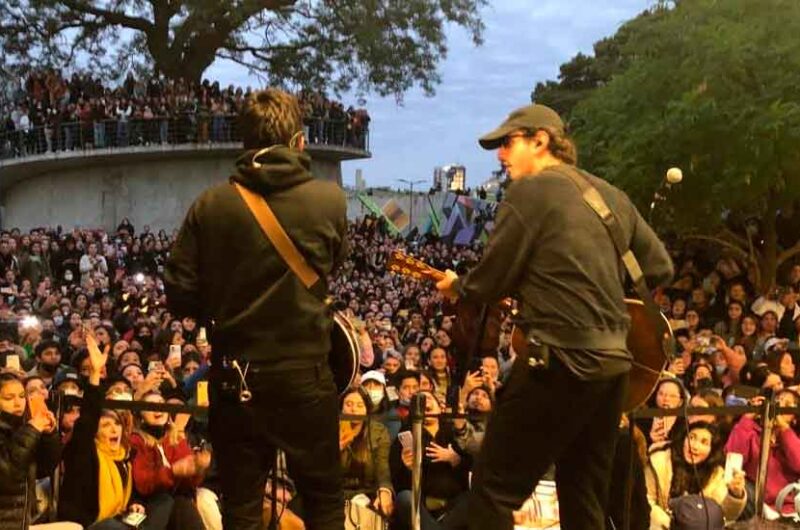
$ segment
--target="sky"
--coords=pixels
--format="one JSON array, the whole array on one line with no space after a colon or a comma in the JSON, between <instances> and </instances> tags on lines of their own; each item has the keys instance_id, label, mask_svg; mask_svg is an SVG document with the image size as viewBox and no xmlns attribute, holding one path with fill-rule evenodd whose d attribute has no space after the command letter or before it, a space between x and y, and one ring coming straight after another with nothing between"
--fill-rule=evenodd
<instances>
[{"instance_id":1,"label":"sky","mask_svg":"<svg viewBox=\"0 0 800 530\"><path fill-rule=\"evenodd\" d=\"M467 187L474 187L491 177L491 172L499 168L495 152L485 151L477 145L477 138L499 125L511 110L530 103L530 95L537 82L556 79L560 66L579 52L591 54L594 42L614 34L620 25L653 4L655 0L490 0L490 5L481 11L486 27L483 46L474 47L466 31L457 26L448 28L448 57L439 66L443 79L432 98L418 89L407 92L401 107L394 99L367 94L366 105L371 117L370 146L373 158L343 163L342 172L344 185L355 185L355 171L360 168L368 186L405 187L398 179L427 180L418 187L425 190L431 184L434 167L452 164L466 165ZM260 80L238 65L217 60L204 75L224 83L260 86ZM355 98L343 97L345 104L356 103Z\"/></svg>"}]
</instances>

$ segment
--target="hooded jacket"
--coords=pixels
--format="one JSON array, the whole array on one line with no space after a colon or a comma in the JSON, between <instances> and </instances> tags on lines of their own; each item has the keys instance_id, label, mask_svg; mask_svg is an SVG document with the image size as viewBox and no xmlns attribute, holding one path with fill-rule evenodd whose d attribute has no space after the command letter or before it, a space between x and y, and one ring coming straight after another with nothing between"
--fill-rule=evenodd
<instances>
[{"instance_id":1,"label":"hooded jacket","mask_svg":"<svg viewBox=\"0 0 800 530\"><path fill-rule=\"evenodd\" d=\"M165 284L169 306L176 315L197 317L201 322L214 322L212 339L215 355L232 355L278 369L308 367L322 362L330 349L330 333L332 322L328 308L300 282L268 240L237 190L228 182L204 191L190 207L173 248L165 272ZM253 151L247 152L239 158L232 180L265 197L274 214L307 262L324 280L344 261L347 251L346 196L337 184L313 178L310 172L310 157L305 153L281 145L258 158L259 167L252 165Z\"/></svg>"}]
</instances>

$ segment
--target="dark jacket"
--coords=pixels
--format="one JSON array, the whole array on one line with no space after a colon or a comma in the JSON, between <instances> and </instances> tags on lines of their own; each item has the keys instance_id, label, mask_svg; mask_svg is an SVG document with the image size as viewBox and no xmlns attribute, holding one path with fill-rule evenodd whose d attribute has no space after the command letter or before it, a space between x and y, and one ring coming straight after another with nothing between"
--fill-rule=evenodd
<instances>
[{"instance_id":1,"label":"dark jacket","mask_svg":"<svg viewBox=\"0 0 800 530\"><path fill-rule=\"evenodd\" d=\"M60 459L61 449L57 434L42 434L26 423L16 426L0 417L0 530L23 530L29 527L32 511L36 503L35 478L44 478L52 473Z\"/></svg>"},{"instance_id":2,"label":"dark jacket","mask_svg":"<svg viewBox=\"0 0 800 530\"><path fill-rule=\"evenodd\" d=\"M521 301L520 316L525 328L533 329L544 343L567 349L626 350L626 339L630 323L624 302L623 280L625 271L611 238L597 215L583 200L580 191L564 172L572 170L570 166L562 165L546 169L536 176L512 182L498 211L496 222L482 261L455 285L461 297L478 302L489 302L513 295ZM616 216L630 247L640 264L650 288L663 284L673 277L673 265L665 247L644 220L626 194L602 179L589 175L589 180L600 193Z\"/></svg>"},{"instance_id":3,"label":"dark jacket","mask_svg":"<svg viewBox=\"0 0 800 530\"><path fill-rule=\"evenodd\" d=\"M237 191L231 184L224 183L205 190L190 208L172 250L165 274L167 296L171 310L178 315L192 315L203 321L214 321L213 340L215 354L233 352L249 360L282 367L305 367L321 362L330 350L330 332L332 321L327 307L300 282L277 253ZM251 166L252 152L245 153L237 163L237 172L231 179L265 196L276 217L312 268L324 279L346 258L346 197L336 183L315 179L310 172L310 159L307 154L279 146L259 158L262 168Z\"/></svg>"},{"instance_id":4,"label":"dark jacket","mask_svg":"<svg viewBox=\"0 0 800 530\"><path fill-rule=\"evenodd\" d=\"M88 384L85 388L79 419L75 423L72 436L64 449L63 457L64 475L58 509L59 520L75 522L87 527L95 522L99 513L99 462L95 442L104 396L101 387ZM126 464L130 474L130 463Z\"/></svg>"},{"instance_id":5,"label":"dark jacket","mask_svg":"<svg viewBox=\"0 0 800 530\"><path fill-rule=\"evenodd\" d=\"M422 461L422 496L448 501L453 501L462 493L468 490L468 471L471 466L471 459L461 451L456 442L456 437L451 424L442 422L435 438L423 427L422 431L423 435L422 445L424 453L432 441L443 447L452 446L454 450L461 455L461 463L456 468L446 462L433 462L431 458L425 454ZM390 465L393 484L397 492L411 489L411 471L402 463L402 445L398 437L393 443L390 454Z\"/></svg>"}]
</instances>

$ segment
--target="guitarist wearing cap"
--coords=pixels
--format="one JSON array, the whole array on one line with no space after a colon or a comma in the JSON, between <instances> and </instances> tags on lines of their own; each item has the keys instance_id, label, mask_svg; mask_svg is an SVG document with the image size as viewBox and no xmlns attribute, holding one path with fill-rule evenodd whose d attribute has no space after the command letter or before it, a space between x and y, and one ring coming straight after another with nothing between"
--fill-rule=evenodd
<instances>
[{"instance_id":1,"label":"guitarist wearing cap","mask_svg":"<svg viewBox=\"0 0 800 530\"><path fill-rule=\"evenodd\" d=\"M487 304L512 295L519 301L519 326L528 338L530 354L517 357L507 384L498 401L474 469L470 507L470 529L513 529L512 511L520 508L551 465L555 463L562 530L602 529L620 417L627 390L632 358L625 344L630 322L624 301L625 268L610 233L576 184L576 149L556 111L536 103L516 110L496 129L478 140L483 148L498 151L498 157L511 179L481 263L461 278L449 270L436 287L449 297ZM623 192L597 177L580 172L610 208L630 250L638 261L650 288L664 284L673 277L673 267L666 249Z\"/></svg>"}]
</instances>

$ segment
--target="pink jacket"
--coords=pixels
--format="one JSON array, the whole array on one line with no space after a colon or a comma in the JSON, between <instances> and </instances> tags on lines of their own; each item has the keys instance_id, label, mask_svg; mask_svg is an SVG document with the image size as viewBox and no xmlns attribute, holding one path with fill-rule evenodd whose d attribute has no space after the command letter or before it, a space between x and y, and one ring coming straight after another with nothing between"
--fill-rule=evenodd
<instances>
[{"instance_id":1,"label":"pink jacket","mask_svg":"<svg viewBox=\"0 0 800 530\"><path fill-rule=\"evenodd\" d=\"M787 485L800 479L800 439L793 429L787 429L776 434L776 443L772 446L768 463L766 482L765 502L773 508L778 493ZM749 481L755 482L757 478L761 446L761 427L753 418L743 417L734 427L726 445L726 452L735 452L743 455L743 468ZM786 511L794 512L793 501L793 496L789 496L783 505L788 507Z\"/></svg>"}]
</instances>

